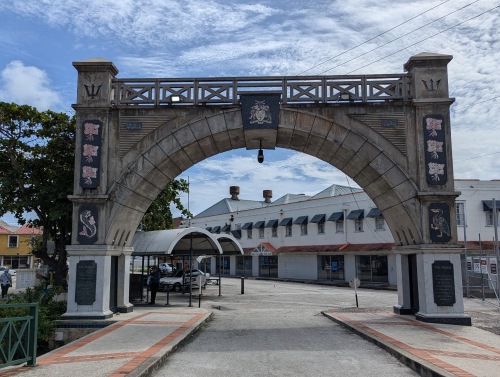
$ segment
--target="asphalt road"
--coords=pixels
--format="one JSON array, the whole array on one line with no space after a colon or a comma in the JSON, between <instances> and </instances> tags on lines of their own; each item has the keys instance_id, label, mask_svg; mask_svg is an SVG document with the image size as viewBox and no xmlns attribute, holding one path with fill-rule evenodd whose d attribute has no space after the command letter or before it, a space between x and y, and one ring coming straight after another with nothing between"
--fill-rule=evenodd
<instances>
[{"instance_id":1,"label":"asphalt road","mask_svg":"<svg viewBox=\"0 0 500 377\"><path fill-rule=\"evenodd\" d=\"M168 358L167 363L154 375L183 377L192 376L204 377L243 376L385 376L417 376L417 374L383 350L336 324L322 315L321 311L332 309L341 310L351 310L356 307L354 291L348 288L331 287L306 284L250 280L245 281L245 295L241 294L240 279L223 279L222 296L218 297L218 287L214 285L207 287L202 297L201 307L214 310L213 318L191 341ZM391 310L396 298L395 292L367 290L360 290L358 296L360 310L386 309ZM188 304L187 295L173 294L170 301L173 306ZM194 295L192 306L198 306L198 296Z\"/></svg>"}]
</instances>

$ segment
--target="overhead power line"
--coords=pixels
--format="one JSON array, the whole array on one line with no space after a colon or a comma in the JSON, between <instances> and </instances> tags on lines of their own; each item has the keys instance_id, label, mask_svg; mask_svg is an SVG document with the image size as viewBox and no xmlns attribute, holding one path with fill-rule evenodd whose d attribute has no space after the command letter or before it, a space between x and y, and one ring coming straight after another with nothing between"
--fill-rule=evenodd
<instances>
[{"instance_id":1,"label":"overhead power line","mask_svg":"<svg viewBox=\"0 0 500 377\"><path fill-rule=\"evenodd\" d=\"M353 58L339 64L324 71L318 74L323 74L331 70L346 64L355 60L372 52L388 45L400 39L426 27L451 15L460 11L470 6L475 3L481 0L477 0L453 11L432 21L425 24L402 35L383 44L361 54Z\"/></svg>"},{"instance_id":2,"label":"overhead power line","mask_svg":"<svg viewBox=\"0 0 500 377\"><path fill-rule=\"evenodd\" d=\"M428 37L422 39L395 52L376 60L355 69L345 74L350 74L358 70L385 59L396 54L401 52L402 50L416 45L422 42L432 38L436 36L452 29L467 22L477 18L500 7L500 4L483 12L475 16L454 25L447 28Z\"/></svg>"},{"instance_id":3,"label":"overhead power line","mask_svg":"<svg viewBox=\"0 0 500 377\"><path fill-rule=\"evenodd\" d=\"M297 75L301 75L328 62L345 54L360 47L385 34L415 19L424 14L441 6L450 1L451 0L446 0L435 6L397 25L381 33L376 36L365 41L341 53L329 58L328 59L309 68L297 74Z\"/></svg>"}]
</instances>

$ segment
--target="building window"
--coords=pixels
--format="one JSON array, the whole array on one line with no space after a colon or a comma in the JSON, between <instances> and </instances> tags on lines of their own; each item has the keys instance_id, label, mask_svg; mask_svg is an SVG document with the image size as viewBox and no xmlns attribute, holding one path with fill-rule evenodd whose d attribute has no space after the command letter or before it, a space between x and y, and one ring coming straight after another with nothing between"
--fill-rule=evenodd
<instances>
[{"instance_id":1,"label":"building window","mask_svg":"<svg viewBox=\"0 0 500 377\"><path fill-rule=\"evenodd\" d=\"M375 230L380 231L384 231L385 229L385 221L383 216L379 216L375 217Z\"/></svg>"},{"instance_id":2,"label":"building window","mask_svg":"<svg viewBox=\"0 0 500 377\"><path fill-rule=\"evenodd\" d=\"M260 228L259 229L259 237L260 239L264 238L264 228L262 227Z\"/></svg>"},{"instance_id":3,"label":"building window","mask_svg":"<svg viewBox=\"0 0 500 377\"><path fill-rule=\"evenodd\" d=\"M464 203L461 203L457 202L456 205L456 216L457 226L464 226L465 224L465 218L464 207Z\"/></svg>"},{"instance_id":4,"label":"building window","mask_svg":"<svg viewBox=\"0 0 500 377\"><path fill-rule=\"evenodd\" d=\"M16 235L9 235L8 240L8 247L11 248L17 248L18 246L18 236Z\"/></svg>"},{"instance_id":5,"label":"building window","mask_svg":"<svg viewBox=\"0 0 500 377\"><path fill-rule=\"evenodd\" d=\"M344 221L342 220L334 222L336 223L336 232L339 233L344 233Z\"/></svg>"},{"instance_id":6,"label":"building window","mask_svg":"<svg viewBox=\"0 0 500 377\"><path fill-rule=\"evenodd\" d=\"M363 232L363 220L361 219L357 219L354 221L355 227L355 232Z\"/></svg>"},{"instance_id":7,"label":"building window","mask_svg":"<svg viewBox=\"0 0 500 377\"><path fill-rule=\"evenodd\" d=\"M325 232L325 223L323 222L319 222L317 223L318 229L318 234L324 234Z\"/></svg>"},{"instance_id":8,"label":"building window","mask_svg":"<svg viewBox=\"0 0 500 377\"><path fill-rule=\"evenodd\" d=\"M247 237L248 239L252 239L252 229L247 229Z\"/></svg>"},{"instance_id":9,"label":"building window","mask_svg":"<svg viewBox=\"0 0 500 377\"><path fill-rule=\"evenodd\" d=\"M486 226L493 226L494 224L493 211L485 211L486 221ZM497 216L497 225L498 223L498 214Z\"/></svg>"},{"instance_id":10,"label":"building window","mask_svg":"<svg viewBox=\"0 0 500 377\"><path fill-rule=\"evenodd\" d=\"M383 255L357 255L356 258L357 276L361 281L374 282L388 282L388 265L387 256Z\"/></svg>"},{"instance_id":11,"label":"building window","mask_svg":"<svg viewBox=\"0 0 500 377\"><path fill-rule=\"evenodd\" d=\"M272 237L278 237L278 230L277 232L278 228L276 227L272 227Z\"/></svg>"},{"instance_id":12,"label":"building window","mask_svg":"<svg viewBox=\"0 0 500 377\"><path fill-rule=\"evenodd\" d=\"M292 225L290 224L291 225L286 225L285 230L285 236L287 237L291 237L292 235Z\"/></svg>"},{"instance_id":13,"label":"building window","mask_svg":"<svg viewBox=\"0 0 500 377\"><path fill-rule=\"evenodd\" d=\"M301 236L303 236L307 235L307 224L301 224Z\"/></svg>"}]
</instances>

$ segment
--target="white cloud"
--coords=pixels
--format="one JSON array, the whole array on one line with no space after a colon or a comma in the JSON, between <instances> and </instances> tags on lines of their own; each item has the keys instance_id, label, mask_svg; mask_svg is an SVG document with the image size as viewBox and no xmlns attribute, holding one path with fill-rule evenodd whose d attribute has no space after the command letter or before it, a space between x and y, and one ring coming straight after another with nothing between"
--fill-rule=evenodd
<instances>
[{"instance_id":1,"label":"white cloud","mask_svg":"<svg viewBox=\"0 0 500 377\"><path fill-rule=\"evenodd\" d=\"M42 111L50 108L59 104L61 100L57 92L50 88L50 81L46 72L36 67L24 65L21 61L11 61L0 73L1 84L0 89L0 96L4 102L14 102L22 105L27 104L37 108Z\"/></svg>"},{"instance_id":2,"label":"white cloud","mask_svg":"<svg viewBox=\"0 0 500 377\"><path fill-rule=\"evenodd\" d=\"M265 161L262 165L257 162L255 150L249 151L243 156L232 151L221 154L199 163L193 168L183 173L181 177L185 179L190 175L190 183L191 191L189 199L191 212L197 214L223 198L229 198L229 186L240 186L240 199L262 200L262 190L273 190L273 201L288 193L296 194L303 193L307 195L314 195L332 184L349 185L359 187L351 180L347 180L344 174L332 166L313 157L297 152L287 152L279 149L275 151L264 150ZM185 207L188 200L187 195L182 197ZM281 157L284 153L285 157Z\"/></svg>"}]
</instances>

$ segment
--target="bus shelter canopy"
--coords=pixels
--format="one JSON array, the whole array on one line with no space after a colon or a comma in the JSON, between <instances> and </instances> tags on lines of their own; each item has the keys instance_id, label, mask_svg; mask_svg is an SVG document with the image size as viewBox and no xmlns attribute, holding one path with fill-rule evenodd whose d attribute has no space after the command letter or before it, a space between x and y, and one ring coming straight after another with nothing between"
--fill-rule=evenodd
<instances>
[{"instance_id":1,"label":"bus shelter canopy","mask_svg":"<svg viewBox=\"0 0 500 377\"><path fill-rule=\"evenodd\" d=\"M231 255L243 255L244 252L241 246L235 237L229 234L214 234L222 249L222 253L224 256Z\"/></svg>"},{"instance_id":2,"label":"bus shelter canopy","mask_svg":"<svg viewBox=\"0 0 500 377\"><path fill-rule=\"evenodd\" d=\"M222 255L223 249L215 234L213 234L203 228L190 227L188 228L174 229L144 232L140 231L135 234L131 245L133 248L132 256L157 256L161 255L180 256L187 256L191 255L195 257L202 255Z\"/></svg>"}]
</instances>

